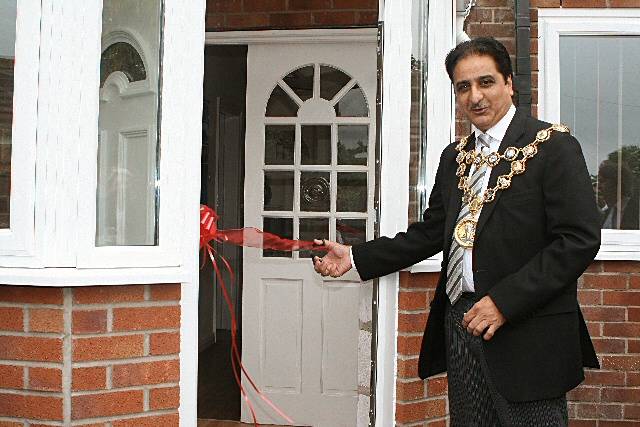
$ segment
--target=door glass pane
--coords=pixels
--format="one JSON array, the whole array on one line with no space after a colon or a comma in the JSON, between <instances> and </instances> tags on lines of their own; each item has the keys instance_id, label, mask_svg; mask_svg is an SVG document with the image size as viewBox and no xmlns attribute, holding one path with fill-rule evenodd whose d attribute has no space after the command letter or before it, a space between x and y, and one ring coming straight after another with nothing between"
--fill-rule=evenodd
<instances>
[{"instance_id":1,"label":"door glass pane","mask_svg":"<svg viewBox=\"0 0 640 427\"><path fill-rule=\"evenodd\" d=\"M288 74L283 80L300 98L303 102L313 97L313 93L314 65L303 67Z\"/></svg>"},{"instance_id":2,"label":"door glass pane","mask_svg":"<svg viewBox=\"0 0 640 427\"><path fill-rule=\"evenodd\" d=\"M340 125L338 128L338 164L343 165L367 165L368 149L368 125Z\"/></svg>"},{"instance_id":3,"label":"door glass pane","mask_svg":"<svg viewBox=\"0 0 640 427\"><path fill-rule=\"evenodd\" d=\"M347 172L345 173L338 173L337 180L337 211L344 212L365 212L367 208L367 174L358 172Z\"/></svg>"},{"instance_id":4,"label":"door glass pane","mask_svg":"<svg viewBox=\"0 0 640 427\"><path fill-rule=\"evenodd\" d=\"M267 125L265 128L265 164L270 165L292 165L294 161L295 125Z\"/></svg>"},{"instance_id":5,"label":"door glass pane","mask_svg":"<svg viewBox=\"0 0 640 427\"><path fill-rule=\"evenodd\" d=\"M159 167L159 103L161 60L162 1L103 0L101 75L99 122L98 172L96 235L96 246L129 245L158 245Z\"/></svg>"},{"instance_id":6,"label":"door glass pane","mask_svg":"<svg viewBox=\"0 0 640 427\"><path fill-rule=\"evenodd\" d=\"M280 86L277 85L272 92L267 104L266 113L266 117L297 117L298 106Z\"/></svg>"},{"instance_id":7,"label":"door glass pane","mask_svg":"<svg viewBox=\"0 0 640 427\"><path fill-rule=\"evenodd\" d=\"M304 211L327 212L330 210L330 172L301 172L300 210Z\"/></svg>"},{"instance_id":8,"label":"door glass pane","mask_svg":"<svg viewBox=\"0 0 640 427\"><path fill-rule=\"evenodd\" d=\"M265 171L264 176L264 210L269 211L289 211L293 210L294 176L292 171Z\"/></svg>"},{"instance_id":9,"label":"door glass pane","mask_svg":"<svg viewBox=\"0 0 640 427\"><path fill-rule=\"evenodd\" d=\"M352 245L365 242L366 240L366 219L337 219L336 224L336 241L343 244Z\"/></svg>"},{"instance_id":10,"label":"door glass pane","mask_svg":"<svg viewBox=\"0 0 640 427\"><path fill-rule=\"evenodd\" d=\"M339 117L368 117L368 107L362 90L358 85L356 85L346 93L335 106L336 115Z\"/></svg>"},{"instance_id":11,"label":"door glass pane","mask_svg":"<svg viewBox=\"0 0 640 427\"><path fill-rule=\"evenodd\" d=\"M332 100L334 97L351 79L347 74L335 68L327 66L320 66L320 93L321 97L327 100Z\"/></svg>"},{"instance_id":12,"label":"door glass pane","mask_svg":"<svg viewBox=\"0 0 640 427\"><path fill-rule=\"evenodd\" d=\"M640 36L560 36L560 59L561 121L568 125L581 144L601 212L601 226L605 229L639 229L640 209L640 145L637 140L640 133L640 106L637 101L637 95L640 91L640 81L636 78L640 67Z\"/></svg>"},{"instance_id":13,"label":"door glass pane","mask_svg":"<svg viewBox=\"0 0 640 427\"><path fill-rule=\"evenodd\" d=\"M5 0L0 3L0 121L0 229L10 228L10 191L11 169L12 135L13 111L14 71L17 7L17 0Z\"/></svg>"},{"instance_id":14,"label":"door glass pane","mask_svg":"<svg viewBox=\"0 0 640 427\"><path fill-rule=\"evenodd\" d=\"M303 125L301 128L301 163L304 165L329 165L331 162L331 126L325 125Z\"/></svg>"},{"instance_id":15,"label":"door glass pane","mask_svg":"<svg viewBox=\"0 0 640 427\"><path fill-rule=\"evenodd\" d=\"M300 220L299 229L300 239L310 241L316 239L329 239L329 218L302 218ZM319 251L304 250L299 252L299 258L308 258L315 255L322 256L325 252Z\"/></svg>"},{"instance_id":16,"label":"door glass pane","mask_svg":"<svg viewBox=\"0 0 640 427\"><path fill-rule=\"evenodd\" d=\"M272 233L284 238L293 239L293 218L282 218L264 217L263 222L263 230L267 232ZM292 258L292 252L288 251L281 251L266 249L262 251L264 257L283 257Z\"/></svg>"}]
</instances>

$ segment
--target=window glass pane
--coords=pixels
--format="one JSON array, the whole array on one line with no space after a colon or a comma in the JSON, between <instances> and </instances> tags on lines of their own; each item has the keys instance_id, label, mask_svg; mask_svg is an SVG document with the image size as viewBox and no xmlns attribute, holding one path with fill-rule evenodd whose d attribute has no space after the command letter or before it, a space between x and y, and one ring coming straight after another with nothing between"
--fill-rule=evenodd
<instances>
[{"instance_id":1,"label":"window glass pane","mask_svg":"<svg viewBox=\"0 0 640 427\"><path fill-rule=\"evenodd\" d=\"M265 128L265 164L270 165L292 165L294 161L295 125L267 125Z\"/></svg>"},{"instance_id":2,"label":"window glass pane","mask_svg":"<svg viewBox=\"0 0 640 427\"><path fill-rule=\"evenodd\" d=\"M637 95L640 91L640 81L636 78L640 67L640 36L560 36L560 55L561 121L569 126L581 144L601 212L602 229L639 229L640 207L640 143L637 138L640 133L640 105L637 101Z\"/></svg>"},{"instance_id":3,"label":"window glass pane","mask_svg":"<svg viewBox=\"0 0 640 427\"><path fill-rule=\"evenodd\" d=\"M265 217L263 220L263 230L267 232L272 233L284 238L293 239L293 218L279 218ZM292 252L288 251L267 250L263 250L263 257L283 257L292 258Z\"/></svg>"},{"instance_id":4,"label":"window glass pane","mask_svg":"<svg viewBox=\"0 0 640 427\"><path fill-rule=\"evenodd\" d=\"M352 245L365 242L366 240L366 219L337 219L336 224L336 241L343 244Z\"/></svg>"},{"instance_id":5,"label":"window glass pane","mask_svg":"<svg viewBox=\"0 0 640 427\"><path fill-rule=\"evenodd\" d=\"M299 69L292 72L283 79L286 84L300 97L303 102L309 99L313 96L313 89L314 67L315 66L311 65Z\"/></svg>"},{"instance_id":6,"label":"window glass pane","mask_svg":"<svg viewBox=\"0 0 640 427\"><path fill-rule=\"evenodd\" d=\"M1 2L0 13L0 229L10 228L10 193L12 137L13 109L14 69L16 32L16 18L17 0L6 0Z\"/></svg>"},{"instance_id":7,"label":"window glass pane","mask_svg":"<svg viewBox=\"0 0 640 427\"><path fill-rule=\"evenodd\" d=\"M329 239L329 218L302 218L300 220L299 229L300 239L310 241L314 239ZM327 251L319 251L303 250L299 252L299 258L308 258L315 255L322 256Z\"/></svg>"},{"instance_id":8,"label":"window glass pane","mask_svg":"<svg viewBox=\"0 0 640 427\"><path fill-rule=\"evenodd\" d=\"M162 1L104 0L103 5L101 75L99 123L98 174L96 240L96 246L129 245L158 245L158 223L159 189L157 185L159 177L159 87L161 64Z\"/></svg>"},{"instance_id":9,"label":"window glass pane","mask_svg":"<svg viewBox=\"0 0 640 427\"><path fill-rule=\"evenodd\" d=\"M335 68L327 66L320 66L320 96L327 100L332 100L335 95L352 79L343 72Z\"/></svg>"},{"instance_id":10,"label":"window glass pane","mask_svg":"<svg viewBox=\"0 0 640 427\"><path fill-rule=\"evenodd\" d=\"M338 128L338 164L343 165L367 165L368 149L368 125L340 125Z\"/></svg>"},{"instance_id":11,"label":"window glass pane","mask_svg":"<svg viewBox=\"0 0 640 427\"><path fill-rule=\"evenodd\" d=\"M266 113L266 117L297 117L298 106L280 86L276 86L272 92L267 104Z\"/></svg>"},{"instance_id":12,"label":"window glass pane","mask_svg":"<svg viewBox=\"0 0 640 427\"><path fill-rule=\"evenodd\" d=\"M369 112L365 97L363 92L359 85L355 85L353 88L349 89L335 106L336 115L339 117L367 117Z\"/></svg>"},{"instance_id":13,"label":"window glass pane","mask_svg":"<svg viewBox=\"0 0 640 427\"><path fill-rule=\"evenodd\" d=\"M293 207L294 176L292 171L266 171L264 174L264 210L269 211L291 211Z\"/></svg>"},{"instance_id":14,"label":"window glass pane","mask_svg":"<svg viewBox=\"0 0 640 427\"><path fill-rule=\"evenodd\" d=\"M411 54L411 96L410 119L410 140L409 199L409 223L420 220L422 213L427 206L428 198L426 186L426 174L435 174L435 171L427 170L425 166L427 162L426 155L427 134L426 113L426 97L428 54L427 45L428 34L427 27L429 0L412 0L411 5L412 9L411 40L412 47Z\"/></svg>"},{"instance_id":15,"label":"window glass pane","mask_svg":"<svg viewBox=\"0 0 640 427\"><path fill-rule=\"evenodd\" d=\"M327 212L330 210L330 172L301 172L300 210L304 211Z\"/></svg>"},{"instance_id":16,"label":"window glass pane","mask_svg":"<svg viewBox=\"0 0 640 427\"><path fill-rule=\"evenodd\" d=\"M356 173L349 172L345 173L338 173L337 180L337 211L342 212L366 212L367 206L367 174L358 172Z\"/></svg>"},{"instance_id":17,"label":"window glass pane","mask_svg":"<svg viewBox=\"0 0 640 427\"><path fill-rule=\"evenodd\" d=\"M301 163L304 165L329 165L331 162L331 126L325 125L303 125L301 128Z\"/></svg>"}]
</instances>

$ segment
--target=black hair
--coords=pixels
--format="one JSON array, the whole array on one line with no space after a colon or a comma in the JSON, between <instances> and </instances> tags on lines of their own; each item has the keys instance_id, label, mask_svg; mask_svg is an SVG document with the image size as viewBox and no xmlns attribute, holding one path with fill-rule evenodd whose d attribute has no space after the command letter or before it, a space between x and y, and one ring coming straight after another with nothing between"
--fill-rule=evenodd
<instances>
[{"instance_id":1,"label":"black hair","mask_svg":"<svg viewBox=\"0 0 640 427\"><path fill-rule=\"evenodd\" d=\"M459 44L447 54L445 61L446 69L450 79L453 83L453 75L455 67L459 61L471 55L477 55L488 56L492 58L496 64L498 70L504 78L505 83L510 76L513 80L513 73L511 61L508 51L502 43L491 37L479 37Z\"/></svg>"}]
</instances>

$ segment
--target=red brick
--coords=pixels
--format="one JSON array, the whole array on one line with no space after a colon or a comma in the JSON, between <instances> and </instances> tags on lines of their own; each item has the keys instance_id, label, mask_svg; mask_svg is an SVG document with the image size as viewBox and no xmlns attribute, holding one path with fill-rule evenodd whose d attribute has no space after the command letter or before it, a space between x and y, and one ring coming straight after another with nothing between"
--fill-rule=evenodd
<instances>
[{"instance_id":1,"label":"red brick","mask_svg":"<svg viewBox=\"0 0 640 427\"><path fill-rule=\"evenodd\" d=\"M168 361L163 361L118 365L113 366L112 379L114 387L122 387L177 382L180 376L180 367L179 360L170 360Z\"/></svg>"},{"instance_id":2,"label":"red brick","mask_svg":"<svg viewBox=\"0 0 640 427\"><path fill-rule=\"evenodd\" d=\"M602 336L602 325L601 323L593 322L586 322L587 327L590 335L593 339L593 337L598 337Z\"/></svg>"},{"instance_id":3,"label":"red brick","mask_svg":"<svg viewBox=\"0 0 640 427\"><path fill-rule=\"evenodd\" d=\"M173 414L135 418L126 420L120 420L112 422L112 427L155 427L159 426L166 427L179 427L179 418L177 413Z\"/></svg>"},{"instance_id":4,"label":"red brick","mask_svg":"<svg viewBox=\"0 0 640 427\"><path fill-rule=\"evenodd\" d=\"M607 322L624 321L626 320L626 309L623 307L583 307L582 310L585 320L592 321L603 321Z\"/></svg>"},{"instance_id":5,"label":"red brick","mask_svg":"<svg viewBox=\"0 0 640 427\"><path fill-rule=\"evenodd\" d=\"M603 262L599 261L594 261L586 270L587 273L598 273L603 271L604 269Z\"/></svg>"},{"instance_id":6,"label":"red brick","mask_svg":"<svg viewBox=\"0 0 640 427\"><path fill-rule=\"evenodd\" d=\"M0 307L0 330L9 331L24 331L23 316L23 311L21 308L9 307Z\"/></svg>"},{"instance_id":7,"label":"red brick","mask_svg":"<svg viewBox=\"0 0 640 427\"><path fill-rule=\"evenodd\" d=\"M514 37L515 33L515 27L513 24L491 23L482 23L480 24L472 23L468 25L469 33L474 35L475 37L482 36L490 36L495 38L504 37Z\"/></svg>"},{"instance_id":8,"label":"red brick","mask_svg":"<svg viewBox=\"0 0 640 427\"><path fill-rule=\"evenodd\" d=\"M538 9L536 8L530 8L530 16L531 22L538 22Z\"/></svg>"},{"instance_id":9,"label":"red brick","mask_svg":"<svg viewBox=\"0 0 640 427\"><path fill-rule=\"evenodd\" d=\"M636 8L640 7L640 0L610 0L610 7L615 7L632 8Z\"/></svg>"},{"instance_id":10,"label":"red brick","mask_svg":"<svg viewBox=\"0 0 640 427\"><path fill-rule=\"evenodd\" d=\"M87 368L74 368L72 374L72 389L75 391L98 390L106 388L106 367L89 367Z\"/></svg>"},{"instance_id":11,"label":"red brick","mask_svg":"<svg viewBox=\"0 0 640 427\"><path fill-rule=\"evenodd\" d=\"M531 0L530 3L531 7L543 8L548 7L560 7L561 5L561 0Z\"/></svg>"},{"instance_id":12,"label":"red brick","mask_svg":"<svg viewBox=\"0 0 640 427\"><path fill-rule=\"evenodd\" d=\"M50 287L20 286L12 286L0 285L0 301L4 302L19 303L50 304L54 304L61 305L63 302L63 289L58 287L54 288Z\"/></svg>"},{"instance_id":13,"label":"red brick","mask_svg":"<svg viewBox=\"0 0 640 427\"><path fill-rule=\"evenodd\" d=\"M601 364L602 369L605 369L621 371L640 371L640 355L612 355L608 356L603 356Z\"/></svg>"},{"instance_id":14,"label":"red brick","mask_svg":"<svg viewBox=\"0 0 640 427\"><path fill-rule=\"evenodd\" d=\"M640 291L603 291L603 303L606 305L637 306L640 306Z\"/></svg>"},{"instance_id":15,"label":"red brick","mask_svg":"<svg viewBox=\"0 0 640 427\"><path fill-rule=\"evenodd\" d=\"M409 274L408 277L407 288L424 288L435 289L438 283L439 277L439 273L417 273L415 274Z\"/></svg>"},{"instance_id":16,"label":"red brick","mask_svg":"<svg viewBox=\"0 0 640 427\"><path fill-rule=\"evenodd\" d=\"M131 391L126 391L103 393L75 396L72 397L72 420L136 413L144 411L143 402L143 390L133 390Z\"/></svg>"},{"instance_id":17,"label":"red brick","mask_svg":"<svg viewBox=\"0 0 640 427\"><path fill-rule=\"evenodd\" d=\"M611 387L607 387L602 389L602 401L609 402L639 403L640 403L640 394L637 388Z\"/></svg>"},{"instance_id":18,"label":"red brick","mask_svg":"<svg viewBox=\"0 0 640 427\"><path fill-rule=\"evenodd\" d=\"M640 355L640 340L628 340L628 353L639 353Z\"/></svg>"},{"instance_id":19,"label":"red brick","mask_svg":"<svg viewBox=\"0 0 640 427\"><path fill-rule=\"evenodd\" d=\"M62 373L61 369L53 368L43 368L33 367L29 369L29 389L47 391L62 391Z\"/></svg>"},{"instance_id":20,"label":"red brick","mask_svg":"<svg viewBox=\"0 0 640 427\"><path fill-rule=\"evenodd\" d=\"M276 13L270 14L270 26L278 28L292 28L308 26L311 24L311 13L306 13Z\"/></svg>"},{"instance_id":21,"label":"red brick","mask_svg":"<svg viewBox=\"0 0 640 427\"><path fill-rule=\"evenodd\" d=\"M333 4L334 9L372 9L377 11L378 5L378 0L334 0L334 6ZM299 1L305 1L303 0L296 0Z\"/></svg>"},{"instance_id":22,"label":"red brick","mask_svg":"<svg viewBox=\"0 0 640 427\"><path fill-rule=\"evenodd\" d=\"M107 310L84 310L80 311L74 311L72 315L72 329L74 334L102 333L107 331Z\"/></svg>"},{"instance_id":23,"label":"red brick","mask_svg":"<svg viewBox=\"0 0 640 427\"><path fill-rule=\"evenodd\" d=\"M493 22L500 23L515 23L515 17L514 10L510 8L506 8L504 9L493 9Z\"/></svg>"},{"instance_id":24,"label":"red brick","mask_svg":"<svg viewBox=\"0 0 640 427\"><path fill-rule=\"evenodd\" d=\"M418 355L420 351L422 336L407 336L399 335L397 341L398 353L404 355Z\"/></svg>"},{"instance_id":25,"label":"red brick","mask_svg":"<svg viewBox=\"0 0 640 427\"><path fill-rule=\"evenodd\" d=\"M157 284L155 285L150 285L150 292L151 300L156 301L180 301L181 297L181 284Z\"/></svg>"},{"instance_id":26,"label":"red brick","mask_svg":"<svg viewBox=\"0 0 640 427\"><path fill-rule=\"evenodd\" d=\"M398 318L398 330L400 333L405 332L419 332L423 331L427 320L427 313L413 313L409 314L403 313L399 313Z\"/></svg>"},{"instance_id":27,"label":"red brick","mask_svg":"<svg viewBox=\"0 0 640 427\"><path fill-rule=\"evenodd\" d=\"M631 420L631 419L636 420L640 420L640 405L625 405L624 408L624 419Z\"/></svg>"},{"instance_id":28,"label":"red brick","mask_svg":"<svg viewBox=\"0 0 640 427\"><path fill-rule=\"evenodd\" d=\"M579 386L579 387L570 391L567 395L567 399L571 401L591 402L595 402L599 401L600 392L600 388L595 387L591 387Z\"/></svg>"},{"instance_id":29,"label":"red brick","mask_svg":"<svg viewBox=\"0 0 640 427\"><path fill-rule=\"evenodd\" d=\"M21 422L19 423L7 421L0 421L0 427L24 427L24 423ZM32 423L31 425L33 425Z\"/></svg>"},{"instance_id":30,"label":"red brick","mask_svg":"<svg viewBox=\"0 0 640 427\"><path fill-rule=\"evenodd\" d=\"M629 276L629 288L632 289L640 289L640 275L633 274Z\"/></svg>"},{"instance_id":31,"label":"red brick","mask_svg":"<svg viewBox=\"0 0 640 427\"><path fill-rule=\"evenodd\" d=\"M616 421L610 421L600 420L598 424L598 427L638 427L638 423L635 421L626 421L622 420Z\"/></svg>"},{"instance_id":32,"label":"red brick","mask_svg":"<svg viewBox=\"0 0 640 427\"><path fill-rule=\"evenodd\" d=\"M165 387L159 388L151 389L149 399L150 410L171 409L178 408L180 405L180 387Z\"/></svg>"},{"instance_id":33,"label":"red brick","mask_svg":"<svg viewBox=\"0 0 640 427\"><path fill-rule=\"evenodd\" d=\"M180 328L180 306L166 306L164 307L149 307L127 308L118 308L113 310L113 331L137 331L142 330L157 329Z\"/></svg>"},{"instance_id":34,"label":"red brick","mask_svg":"<svg viewBox=\"0 0 640 427\"><path fill-rule=\"evenodd\" d=\"M150 354L155 355L176 354L180 352L180 334L177 332L173 333L159 333L150 335Z\"/></svg>"},{"instance_id":35,"label":"red brick","mask_svg":"<svg viewBox=\"0 0 640 427\"><path fill-rule=\"evenodd\" d=\"M288 5L288 10L297 11L324 10L328 10L332 9L331 0L289 0ZM336 5L336 9L343 8ZM283 8L273 11L282 11ZM265 0L253 0L261 2Z\"/></svg>"},{"instance_id":36,"label":"red brick","mask_svg":"<svg viewBox=\"0 0 640 427\"><path fill-rule=\"evenodd\" d=\"M398 377L403 378L416 378L418 374L418 358L414 358L410 359L397 359L397 373Z\"/></svg>"},{"instance_id":37,"label":"red brick","mask_svg":"<svg viewBox=\"0 0 640 427\"><path fill-rule=\"evenodd\" d=\"M446 414L446 400L443 398L436 399L418 402L406 403L396 403L396 422L401 423L407 423L421 421L425 419L443 416Z\"/></svg>"},{"instance_id":38,"label":"red brick","mask_svg":"<svg viewBox=\"0 0 640 427\"><path fill-rule=\"evenodd\" d=\"M596 427L598 426L597 421L593 420L578 420L570 419L569 422L569 427Z\"/></svg>"},{"instance_id":39,"label":"red brick","mask_svg":"<svg viewBox=\"0 0 640 427\"><path fill-rule=\"evenodd\" d=\"M597 305L602 303L602 291L590 290L586 290L578 289L578 300L581 305Z\"/></svg>"},{"instance_id":40,"label":"red brick","mask_svg":"<svg viewBox=\"0 0 640 427\"><path fill-rule=\"evenodd\" d=\"M17 336L0 336L0 359L9 360L40 361L53 362L62 361L62 340L57 338L48 338Z\"/></svg>"},{"instance_id":41,"label":"red brick","mask_svg":"<svg viewBox=\"0 0 640 427\"><path fill-rule=\"evenodd\" d=\"M312 20L314 24L317 24L331 26L355 25L355 12L347 12L341 11L339 12L314 12L312 15Z\"/></svg>"},{"instance_id":42,"label":"red brick","mask_svg":"<svg viewBox=\"0 0 640 427\"><path fill-rule=\"evenodd\" d=\"M74 288L74 302L77 304L104 304L126 302L135 302L144 301L144 285L131 285L129 286L104 286L82 287Z\"/></svg>"},{"instance_id":43,"label":"red brick","mask_svg":"<svg viewBox=\"0 0 640 427\"><path fill-rule=\"evenodd\" d=\"M118 359L143 356L144 352L144 337L141 335L134 335L130 336L103 337L83 338L78 338L73 340L73 361L80 361Z\"/></svg>"},{"instance_id":44,"label":"red brick","mask_svg":"<svg viewBox=\"0 0 640 427\"><path fill-rule=\"evenodd\" d=\"M425 394L425 385L423 380L419 380L415 381L407 382L396 381L397 391L397 401L407 401L416 400L424 398Z\"/></svg>"},{"instance_id":45,"label":"red brick","mask_svg":"<svg viewBox=\"0 0 640 427\"><path fill-rule=\"evenodd\" d=\"M441 377L429 378L427 381L427 397L443 396L447 394L448 386L447 376L439 376Z\"/></svg>"},{"instance_id":46,"label":"red brick","mask_svg":"<svg viewBox=\"0 0 640 427\"><path fill-rule=\"evenodd\" d=\"M424 310L429 308L427 303L426 292L412 292L400 291L398 295L398 308L401 310Z\"/></svg>"},{"instance_id":47,"label":"red brick","mask_svg":"<svg viewBox=\"0 0 640 427\"><path fill-rule=\"evenodd\" d=\"M245 13L268 12L278 12L286 10L286 0L243 0L244 10Z\"/></svg>"},{"instance_id":48,"label":"red brick","mask_svg":"<svg viewBox=\"0 0 640 427\"><path fill-rule=\"evenodd\" d=\"M356 12L356 16L355 25L360 26L372 26L377 24L378 20L378 12L376 11L366 12L368 11L360 11Z\"/></svg>"},{"instance_id":49,"label":"red brick","mask_svg":"<svg viewBox=\"0 0 640 427\"><path fill-rule=\"evenodd\" d=\"M507 4L505 0L477 0L476 5L477 8L486 7L503 7Z\"/></svg>"},{"instance_id":50,"label":"red brick","mask_svg":"<svg viewBox=\"0 0 640 427\"><path fill-rule=\"evenodd\" d=\"M269 25L269 15L265 13L254 13L250 14L227 15L227 29L241 29L256 28L265 27Z\"/></svg>"},{"instance_id":51,"label":"red brick","mask_svg":"<svg viewBox=\"0 0 640 427\"><path fill-rule=\"evenodd\" d=\"M603 8L607 7L607 0L562 0L562 7L571 8L589 7L590 8Z\"/></svg>"},{"instance_id":52,"label":"red brick","mask_svg":"<svg viewBox=\"0 0 640 427\"><path fill-rule=\"evenodd\" d=\"M23 368L19 366L7 365L0 365L0 388L5 388L20 389L24 387Z\"/></svg>"},{"instance_id":53,"label":"red brick","mask_svg":"<svg viewBox=\"0 0 640 427\"><path fill-rule=\"evenodd\" d=\"M0 393L0 417L13 417L26 418L38 420L56 420L61 421L63 417L63 403L62 398L57 397L26 395L10 394Z\"/></svg>"},{"instance_id":54,"label":"red brick","mask_svg":"<svg viewBox=\"0 0 640 427\"><path fill-rule=\"evenodd\" d=\"M604 338L602 339L594 338L593 343L597 354L625 353L625 339L620 339Z\"/></svg>"},{"instance_id":55,"label":"red brick","mask_svg":"<svg viewBox=\"0 0 640 427\"><path fill-rule=\"evenodd\" d=\"M39 309L33 308L29 310L29 330L33 332L58 332L56 333L64 332L63 310L57 309Z\"/></svg>"},{"instance_id":56,"label":"red brick","mask_svg":"<svg viewBox=\"0 0 640 427\"><path fill-rule=\"evenodd\" d=\"M220 30L225 28L225 15L219 14L207 14L205 21L206 31L213 31Z\"/></svg>"},{"instance_id":57,"label":"red brick","mask_svg":"<svg viewBox=\"0 0 640 427\"><path fill-rule=\"evenodd\" d=\"M625 373L621 372L596 370L585 370L585 378L584 385L625 385Z\"/></svg>"},{"instance_id":58,"label":"red brick","mask_svg":"<svg viewBox=\"0 0 640 427\"><path fill-rule=\"evenodd\" d=\"M602 289L627 289L627 278L625 275L615 274L585 274L582 276L583 282L583 288Z\"/></svg>"},{"instance_id":59,"label":"red brick","mask_svg":"<svg viewBox=\"0 0 640 427\"><path fill-rule=\"evenodd\" d=\"M636 261L607 261L603 263L603 267L605 272L610 272L633 273L640 273L640 262ZM574 0L573 1L587 2L595 0Z\"/></svg>"},{"instance_id":60,"label":"red brick","mask_svg":"<svg viewBox=\"0 0 640 427\"><path fill-rule=\"evenodd\" d=\"M636 337L640 336L640 323L606 323L602 326L604 327L603 332L603 336L628 337Z\"/></svg>"},{"instance_id":61,"label":"red brick","mask_svg":"<svg viewBox=\"0 0 640 427\"><path fill-rule=\"evenodd\" d=\"M622 405L617 404L613 405L601 404L577 403L577 416L580 418L612 419L622 419Z\"/></svg>"},{"instance_id":62,"label":"red brick","mask_svg":"<svg viewBox=\"0 0 640 427\"><path fill-rule=\"evenodd\" d=\"M435 421L431 421L426 424L427 427L446 427L447 425L447 424L446 420L439 420Z\"/></svg>"},{"instance_id":63,"label":"red brick","mask_svg":"<svg viewBox=\"0 0 640 427\"><path fill-rule=\"evenodd\" d=\"M206 7L207 13L242 12L242 0L207 0Z\"/></svg>"}]
</instances>

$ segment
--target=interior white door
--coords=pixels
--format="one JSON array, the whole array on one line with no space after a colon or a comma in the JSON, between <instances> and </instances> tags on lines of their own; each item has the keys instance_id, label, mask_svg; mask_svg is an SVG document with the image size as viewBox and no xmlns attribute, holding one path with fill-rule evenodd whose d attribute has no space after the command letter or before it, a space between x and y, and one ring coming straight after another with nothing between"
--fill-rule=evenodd
<instances>
[{"instance_id":1,"label":"interior white door","mask_svg":"<svg viewBox=\"0 0 640 427\"><path fill-rule=\"evenodd\" d=\"M326 238L352 244L372 237L374 219L375 153L376 45L373 41L356 43L264 44L250 45L248 51L245 191L245 226L256 226L284 237L305 239ZM370 336L362 331L370 331L371 285L360 283L357 278L325 279L314 273L309 252L285 253L247 248L244 253L242 356L243 362L265 394L293 418L297 425L334 427L355 426L358 415L358 388L370 369ZM254 394L261 423L284 423ZM251 421L247 407L243 404L242 420ZM252 388L245 380L244 389Z\"/></svg>"}]
</instances>

